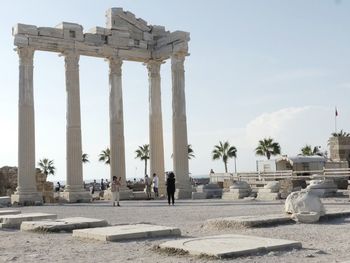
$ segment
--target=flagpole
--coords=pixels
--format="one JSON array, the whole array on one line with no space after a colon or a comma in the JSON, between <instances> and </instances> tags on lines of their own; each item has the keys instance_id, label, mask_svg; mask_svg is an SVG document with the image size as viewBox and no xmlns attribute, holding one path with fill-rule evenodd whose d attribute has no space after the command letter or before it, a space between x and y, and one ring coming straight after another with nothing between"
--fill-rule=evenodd
<instances>
[{"instance_id":1,"label":"flagpole","mask_svg":"<svg viewBox=\"0 0 350 263\"><path fill-rule=\"evenodd\" d=\"M335 133L337 133L337 115L338 117L337 107L335 107Z\"/></svg>"}]
</instances>

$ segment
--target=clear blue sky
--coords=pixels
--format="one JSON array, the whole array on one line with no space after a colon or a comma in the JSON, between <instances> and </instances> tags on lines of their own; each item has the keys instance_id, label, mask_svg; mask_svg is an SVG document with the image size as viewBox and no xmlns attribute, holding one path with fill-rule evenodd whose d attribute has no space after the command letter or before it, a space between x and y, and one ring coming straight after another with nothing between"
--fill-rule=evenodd
<instances>
[{"instance_id":1,"label":"clear blue sky","mask_svg":"<svg viewBox=\"0 0 350 263\"><path fill-rule=\"evenodd\" d=\"M259 139L270 135L280 143L283 154L296 155L305 144L318 145L327 151L327 139L334 130L334 108L338 107L338 129L350 130L350 110L349 106L350 84L350 1L336 0L252 1L248 0L194 1L179 0L175 1L154 0L142 1L28 1L2 1L0 12L1 91L0 102L0 166L17 164L18 67L18 57L14 50L11 28L16 23L53 27L63 21L80 23L87 32L92 26L105 26L105 11L111 7L122 7L147 21L150 25L163 25L170 31L181 30L191 32L190 55L185 61L188 139L193 146L196 158L190 161L190 173L195 174L207 174L211 168L218 172L224 171L223 162L210 160L213 146L221 140L227 140L238 148L237 171L255 170L256 159L262 159L253 155ZM65 163L65 133L66 99L63 58L54 53L35 52L34 82L36 139L36 160L46 157L54 160L57 167L56 179L64 180L66 176ZM109 144L108 99L108 63L99 58L81 57L80 64L83 151L89 154L91 163L84 166L84 179L109 178L109 168L96 160L98 155ZM137 146L148 143L148 81L146 67L139 63L125 62L123 68L124 111L127 178L142 177L143 163L134 159ZM171 99L171 71L169 60L162 68L162 101L166 170L172 170ZM229 161L229 170L234 171L233 161Z\"/></svg>"}]
</instances>

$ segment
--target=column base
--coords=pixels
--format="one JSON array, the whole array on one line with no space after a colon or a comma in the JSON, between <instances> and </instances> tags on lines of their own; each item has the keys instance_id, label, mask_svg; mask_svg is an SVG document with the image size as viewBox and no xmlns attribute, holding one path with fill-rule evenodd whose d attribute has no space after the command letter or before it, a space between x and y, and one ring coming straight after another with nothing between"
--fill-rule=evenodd
<instances>
[{"instance_id":1,"label":"column base","mask_svg":"<svg viewBox=\"0 0 350 263\"><path fill-rule=\"evenodd\" d=\"M178 199L192 199L192 194L193 190L191 189L176 189L175 194L175 198Z\"/></svg>"},{"instance_id":2,"label":"column base","mask_svg":"<svg viewBox=\"0 0 350 263\"><path fill-rule=\"evenodd\" d=\"M43 200L42 193L38 192L26 193L20 193L16 192L15 194L11 195L11 204L14 205L14 204L28 206L37 205L41 205L43 204Z\"/></svg>"},{"instance_id":3,"label":"column base","mask_svg":"<svg viewBox=\"0 0 350 263\"><path fill-rule=\"evenodd\" d=\"M133 191L131 189L127 188L123 189L120 190L120 200L129 200L133 199ZM112 193L110 189L108 189L104 191L104 200L112 200Z\"/></svg>"},{"instance_id":4,"label":"column base","mask_svg":"<svg viewBox=\"0 0 350 263\"><path fill-rule=\"evenodd\" d=\"M72 203L87 203L91 202L92 197L90 193L87 191L84 190L80 191L65 191L60 193L60 199L64 200L65 202Z\"/></svg>"}]
</instances>

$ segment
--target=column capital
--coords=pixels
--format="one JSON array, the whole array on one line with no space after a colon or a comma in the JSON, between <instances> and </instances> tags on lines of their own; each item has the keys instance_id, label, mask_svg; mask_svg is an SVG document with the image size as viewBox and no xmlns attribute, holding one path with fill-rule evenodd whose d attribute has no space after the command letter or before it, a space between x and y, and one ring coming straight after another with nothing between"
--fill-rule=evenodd
<instances>
[{"instance_id":1,"label":"column capital","mask_svg":"<svg viewBox=\"0 0 350 263\"><path fill-rule=\"evenodd\" d=\"M184 63L186 55L185 53L174 53L176 54L172 54L171 59L171 64L172 70L180 70L184 71Z\"/></svg>"},{"instance_id":2,"label":"column capital","mask_svg":"<svg viewBox=\"0 0 350 263\"><path fill-rule=\"evenodd\" d=\"M161 64L164 64L165 62L161 60L150 60L146 63L145 64L148 70L148 73L149 77L159 77L160 75L160 68Z\"/></svg>"},{"instance_id":3,"label":"column capital","mask_svg":"<svg viewBox=\"0 0 350 263\"><path fill-rule=\"evenodd\" d=\"M19 56L20 64L21 65L33 65L34 49L34 48L29 47L25 47L23 48L17 48L17 50L16 50Z\"/></svg>"},{"instance_id":4,"label":"column capital","mask_svg":"<svg viewBox=\"0 0 350 263\"><path fill-rule=\"evenodd\" d=\"M80 54L74 51L66 51L61 54L65 57L65 65L66 71L76 70L79 68L79 64Z\"/></svg>"},{"instance_id":5,"label":"column capital","mask_svg":"<svg viewBox=\"0 0 350 263\"><path fill-rule=\"evenodd\" d=\"M110 74L117 74L119 76L123 75L122 74L122 65L123 61L120 57L116 56L113 56L108 58L109 62L110 72Z\"/></svg>"}]
</instances>

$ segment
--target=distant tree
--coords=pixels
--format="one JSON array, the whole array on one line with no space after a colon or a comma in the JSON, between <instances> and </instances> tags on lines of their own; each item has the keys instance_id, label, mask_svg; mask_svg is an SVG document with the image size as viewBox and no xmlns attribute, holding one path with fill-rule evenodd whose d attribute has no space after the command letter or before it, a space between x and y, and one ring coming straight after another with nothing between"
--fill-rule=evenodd
<instances>
[{"instance_id":1,"label":"distant tree","mask_svg":"<svg viewBox=\"0 0 350 263\"><path fill-rule=\"evenodd\" d=\"M342 130L339 132L333 132L331 135L334 137L350 137L350 133L345 132Z\"/></svg>"},{"instance_id":2,"label":"distant tree","mask_svg":"<svg viewBox=\"0 0 350 263\"><path fill-rule=\"evenodd\" d=\"M146 176L147 172L147 162L150 157L149 156L149 144L146 144L142 146L138 146L139 148L135 151L136 155L135 159L140 159L140 160L145 162L145 168L144 172Z\"/></svg>"},{"instance_id":3,"label":"distant tree","mask_svg":"<svg viewBox=\"0 0 350 263\"><path fill-rule=\"evenodd\" d=\"M192 145L190 144L188 144L187 151L188 155L188 159L191 160L193 158L195 158L194 151L193 152ZM173 158L173 154L171 154L171 158Z\"/></svg>"},{"instance_id":4,"label":"distant tree","mask_svg":"<svg viewBox=\"0 0 350 263\"><path fill-rule=\"evenodd\" d=\"M279 144L280 143L274 142L272 138L264 138L263 140L259 140L259 144L257 148L255 150L256 155L266 156L268 160L269 160L272 155L277 155L281 153L281 148Z\"/></svg>"},{"instance_id":5,"label":"distant tree","mask_svg":"<svg viewBox=\"0 0 350 263\"><path fill-rule=\"evenodd\" d=\"M223 142L219 141L219 145L215 145L213 150L212 153L212 159L215 160L222 159L222 160L224 163L225 169L225 173L227 173L227 163L229 158L236 158L236 156L237 150L235 146L230 146L229 142L227 141Z\"/></svg>"},{"instance_id":6,"label":"distant tree","mask_svg":"<svg viewBox=\"0 0 350 263\"><path fill-rule=\"evenodd\" d=\"M55 169L53 160L50 160L46 158L39 160L38 164L41 172L47 177L49 174L54 175L55 173L56 167Z\"/></svg>"},{"instance_id":7,"label":"distant tree","mask_svg":"<svg viewBox=\"0 0 350 263\"><path fill-rule=\"evenodd\" d=\"M89 162L88 155L89 154L83 153L82 156L82 163L84 163L84 164Z\"/></svg>"},{"instance_id":8,"label":"distant tree","mask_svg":"<svg viewBox=\"0 0 350 263\"><path fill-rule=\"evenodd\" d=\"M298 155L308 156L312 156L313 154L312 148L311 145L306 145L302 148L301 149L301 153Z\"/></svg>"},{"instance_id":9,"label":"distant tree","mask_svg":"<svg viewBox=\"0 0 350 263\"><path fill-rule=\"evenodd\" d=\"M100 154L99 155L99 161L103 162L108 165L110 164L110 150L107 146L106 150L102 150Z\"/></svg>"}]
</instances>

